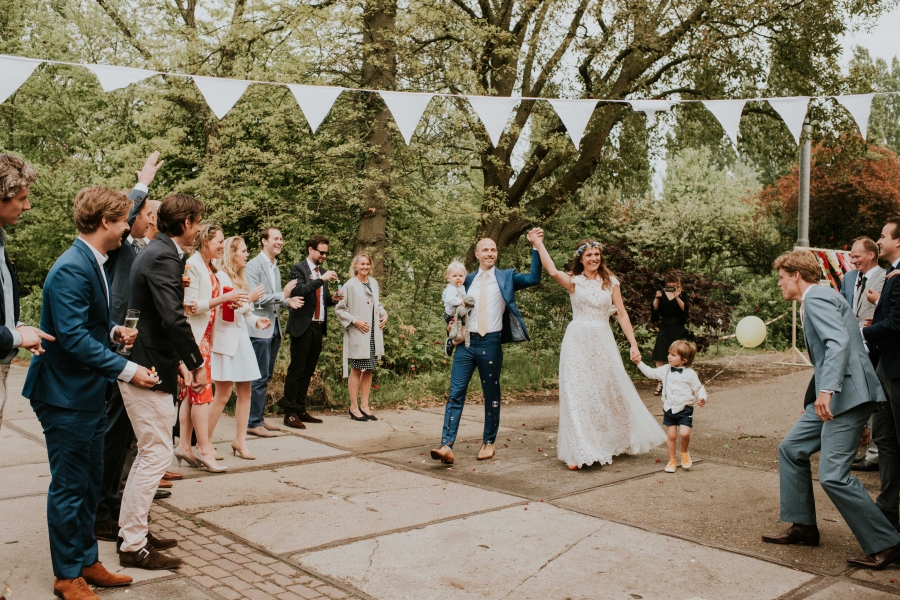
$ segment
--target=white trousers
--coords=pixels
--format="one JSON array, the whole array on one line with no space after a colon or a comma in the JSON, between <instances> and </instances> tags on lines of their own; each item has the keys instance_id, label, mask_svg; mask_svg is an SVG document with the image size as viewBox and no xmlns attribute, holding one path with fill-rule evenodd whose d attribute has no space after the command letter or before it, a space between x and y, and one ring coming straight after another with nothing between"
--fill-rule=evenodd
<instances>
[{"instance_id":1,"label":"white trousers","mask_svg":"<svg viewBox=\"0 0 900 600\"><path fill-rule=\"evenodd\" d=\"M7 397L7 380L11 365L9 364L0 364L0 424L2 424L3 414Z\"/></svg>"},{"instance_id":2,"label":"white trousers","mask_svg":"<svg viewBox=\"0 0 900 600\"><path fill-rule=\"evenodd\" d=\"M119 536L123 539L122 552L133 552L142 549L146 543L150 508L160 481L172 461L173 455L172 433L176 418L176 412L171 394L154 391L123 382L118 382L126 410L133 427L137 442L138 452L130 471L123 494L119 520Z\"/></svg>"}]
</instances>

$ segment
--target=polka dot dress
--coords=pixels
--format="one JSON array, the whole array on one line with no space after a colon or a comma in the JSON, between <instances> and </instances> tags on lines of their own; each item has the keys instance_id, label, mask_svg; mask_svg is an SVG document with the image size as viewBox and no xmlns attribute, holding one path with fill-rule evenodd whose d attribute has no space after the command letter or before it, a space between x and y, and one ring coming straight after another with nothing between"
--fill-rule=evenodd
<instances>
[{"instance_id":1,"label":"polka dot dress","mask_svg":"<svg viewBox=\"0 0 900 600\"><path fill-rule=\"evenodd\" d=\"M350 359L350 364L351 368L366 371L375 371L377 366L377 361L375 353L375 338L374 333L376 325L375 320L375 313L374 302L373 304L372 317L370 323L370 358L366 359ZM362 284L371 292L371 285L367 282Z\"/></svg>"}]
</instances>

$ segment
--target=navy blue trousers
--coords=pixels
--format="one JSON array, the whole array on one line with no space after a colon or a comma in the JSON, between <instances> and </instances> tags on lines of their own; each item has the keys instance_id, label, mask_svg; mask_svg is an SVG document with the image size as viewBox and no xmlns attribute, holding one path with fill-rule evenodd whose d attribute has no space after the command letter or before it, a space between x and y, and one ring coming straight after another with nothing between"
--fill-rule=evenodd
<instances>
[{"instance_id":1,"label":"navy blue trousers","mask_svg":"<svg viewBox=\"0 0 900 600\"><path fill-rule=\"evenodd\" d=\"M103 475L103 450L107 417L104 409L95 412L67 409L32 400L32 406L43 428L51 472L51 479L47 503L47 514L51 557L54 575L62 580L81 577L83 568L98 562L98 546L93 530Z\"/></svg>"},{"instance_id":2,"label":"navy blue trousers","mask_svg":"<svg viewBox=\"0 0 900 600\"><path fill-rule=\"evenodd\" d=\"M263 425L268 383L271 378L281 343L281 337L280 332L276 330L271 338L251 338L252 345L256 356L261 376L251 383L251 396L248 428L253 428Z\"/></svg>"},{"instance_id":3,"label":"navy blue trousers","mask_svg":"<svg viewBox=\"0 0 900 600\"><path fill-rule=\"evenodd\" d=\"M477 368L482 384L485 414L483 442L493 444L499 428L500 410L500 378L503 356L500 331L482 336L472 332L469 349L462 344L456 347L451 373L450 392L445 411L445 418L442 436L442 444L452 447L455 441L470 379Z\"/></svg>"}]
</instances>

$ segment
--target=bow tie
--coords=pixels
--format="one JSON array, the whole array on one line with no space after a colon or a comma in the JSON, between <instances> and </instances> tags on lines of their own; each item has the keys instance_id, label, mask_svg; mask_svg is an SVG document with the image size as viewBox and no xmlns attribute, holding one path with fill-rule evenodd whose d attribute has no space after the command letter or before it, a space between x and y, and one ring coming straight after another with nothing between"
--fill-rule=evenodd
<instances>
[{"instance_id":1,"label":"bow tie","mask_svg":"<svg viewBox=\"0 0 900 600\"><path fill-rule=\"evenodd\" d=\"M681 368L671 367L671 372L683 373L683 368Z\"/></svg>"}]
</instances>

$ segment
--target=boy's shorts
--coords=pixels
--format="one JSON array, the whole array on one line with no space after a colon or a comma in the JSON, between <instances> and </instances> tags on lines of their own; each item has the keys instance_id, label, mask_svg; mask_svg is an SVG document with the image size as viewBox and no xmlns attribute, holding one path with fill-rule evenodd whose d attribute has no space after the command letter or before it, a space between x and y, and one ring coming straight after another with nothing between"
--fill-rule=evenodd
<instances>
[{"instance_id":1,"label":"boy's shorts","mask_svg":"<svg viewBox=\"0 0 900 600\"><path fill-rule=\"evenodd\" d=\"M689 427L692 427L693 406L685 406L682 410L674 414L673 414L671 410L664 410L663 421L663 426L676 426L681 425Z\"/></svg>"}]
</instances>

